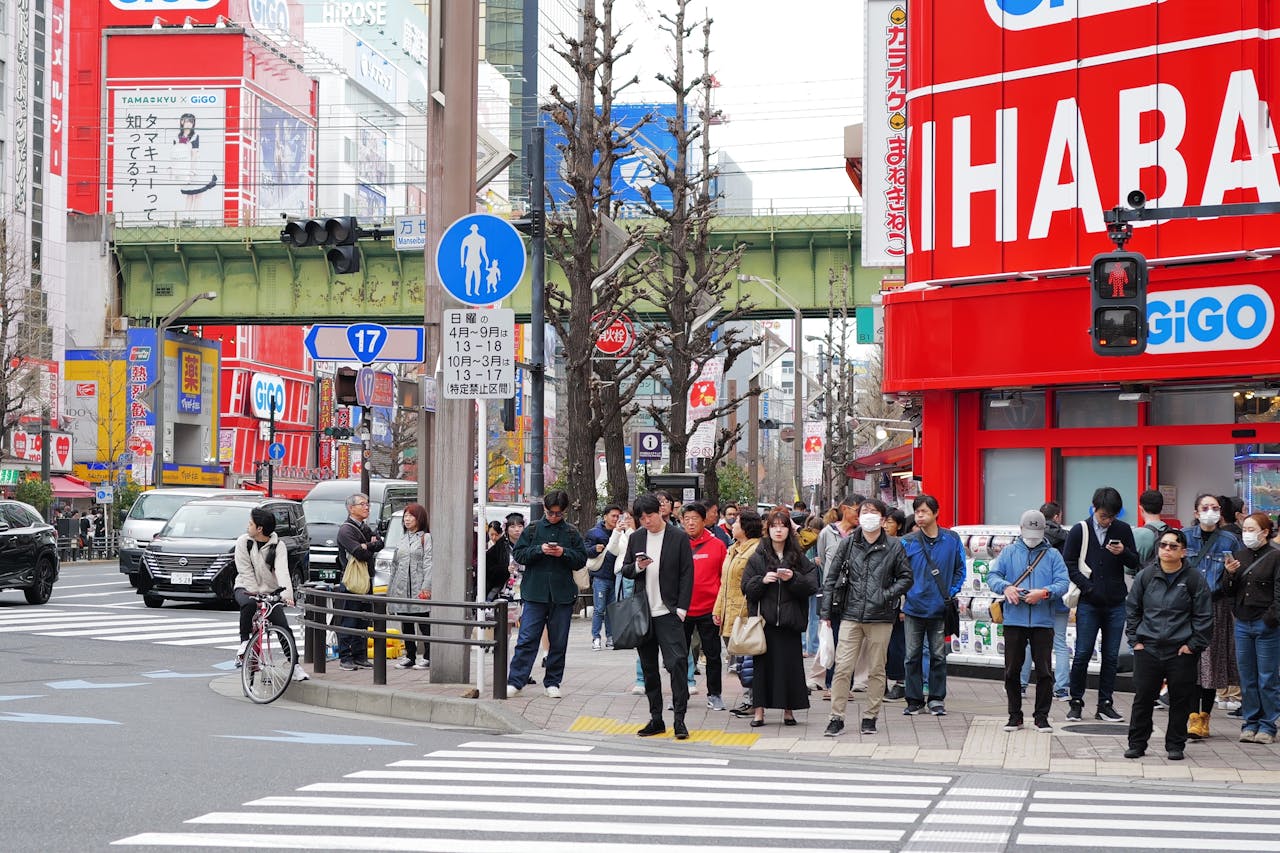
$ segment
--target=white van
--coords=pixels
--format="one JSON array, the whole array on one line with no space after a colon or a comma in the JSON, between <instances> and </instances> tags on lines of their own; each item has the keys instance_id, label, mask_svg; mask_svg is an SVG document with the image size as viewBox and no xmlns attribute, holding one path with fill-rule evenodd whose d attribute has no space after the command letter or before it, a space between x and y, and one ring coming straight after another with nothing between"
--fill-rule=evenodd
<instances>
[{"instance_id":1,"label":"white van","mask_svg":"<svg viewBox=\"0 0 1280 853\"><path fill-rule=\"evenodd\" d=\"M189 487L158 489L147 491L139 495L119 530L119 570L128 576L133 587L138 588L142 555L153 538L173 516L180 507L193 500L223 497L262 497L261 492L234 489Z\"/></svg>"}]
</instances>

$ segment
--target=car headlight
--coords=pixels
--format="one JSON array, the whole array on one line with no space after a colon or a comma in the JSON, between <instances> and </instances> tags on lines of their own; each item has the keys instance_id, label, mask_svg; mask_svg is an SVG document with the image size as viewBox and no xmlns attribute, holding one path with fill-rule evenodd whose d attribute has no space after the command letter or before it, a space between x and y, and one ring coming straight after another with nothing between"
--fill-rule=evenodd
<instances>
[{"instance_id":1,"label":"car headlight","mask_svg":"<svg viewBox=\"0 0 1280 853\"><path fill-rule=\"evenodd\" d=\"M122 537L120 541L120 547L127 549L136 549L140 547L140 543L136 538Z\"/></svg>"}]
</instances>

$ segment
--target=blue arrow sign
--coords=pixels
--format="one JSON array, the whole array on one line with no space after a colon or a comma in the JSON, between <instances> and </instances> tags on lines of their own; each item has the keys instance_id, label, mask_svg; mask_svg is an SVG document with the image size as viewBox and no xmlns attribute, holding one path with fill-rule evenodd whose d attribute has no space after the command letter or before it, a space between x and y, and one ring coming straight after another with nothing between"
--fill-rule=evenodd
<instances>
[{"instance_id":1,"label":"blue arrow sign","mask_svg":"<svg viewBox=\"0 0 1280 853\"><path fill-rule=\"evenodd\" d=\"M514 292L523 275L526 263L525 246L519 233L507 220L488 214L468 214L452 223L441 238L435 257L437 275L448 292L458 300L468 305L489 305L500 301Z\"/></svg>"},{"instance_id":2,"label":"blue arrow sign","mask_svg":"<svg viewBox=\"0 0 1280 853\"><path fill-rule=\"evenodd\" d=\"M174 679L197 678L209 678L211 674L209 671L197 673L183 673L170 670L161 670L141 673L142 676L153 679ZM229 669L234 668L235 661L231 661L228 665L215 665L215 668L224 669Z\"/></svg>"},{"instance_id":3,"label":"blue arrow sign","mask_svg":"<svg viewBox=\"0 0 1280 853\"><path fill-rule=\"evenodd\" d=\"M271 460L277 462L281 461L284 458L286 450L284 445L279 442L274 442L268 446L268 455Z\"/></svg>"},{"instance_id":4,"label":"blue arrow sign","mask_svg":"<svg viewBox=\"0 0 1280 853\"><path fill-rule=\"evenodd\" d=\"M146 683L94 683L83 680L65 680L67 681L46 682L46 686L55 689L106 689L124 687L141 686Z\"/></svg>"},{"instance_id":5,"label":"blue arrow sign","mask_svg":"<svg viewBox=\"0 0 1280 853\"><path fill-rule=\"evenodd\" d=\"M374 737L338 735L325 733L316 733L276 730L281 736L249 736L219 735L224 738L317 745L393 746L412 745L408 743Z\"/></svg>"},{"instance_id":6,"label":"blue arrow sign","mask_svg":"<svg viewBox=\"0 0 1280 853\"><path fill-rule=\"evenodd\" d=\"M30 695L8 695L0 696L0 702L22 700L36 698L42 698L43 694L34 694Z\"/></svg>"},{"instance_id":7,"label":"blue arrow sign","mask_svg":"<svg viewBox=\"0 0 1280 853\"><path fill-rule=\"evenodd\" d=\"M22 712L2 712L0 716L0 722L14 722L68 724L120 725L119 722L95 718L30 713Z\"/></svg>"},{"instance_id":8,"label":"blue arrow sign","mask_svg":"<svg viewBox=\"0 0 1280 853\"><path fill-rule=\"evenodd\" d=\"M310 327L304 338L304 345L309 356L316 361L345 361L369 363L375 360L385 362L422 363L424 357L425 334L422 326L385 326L368 322L350 325L321 324Z\"/></svg>"}]
</instances>

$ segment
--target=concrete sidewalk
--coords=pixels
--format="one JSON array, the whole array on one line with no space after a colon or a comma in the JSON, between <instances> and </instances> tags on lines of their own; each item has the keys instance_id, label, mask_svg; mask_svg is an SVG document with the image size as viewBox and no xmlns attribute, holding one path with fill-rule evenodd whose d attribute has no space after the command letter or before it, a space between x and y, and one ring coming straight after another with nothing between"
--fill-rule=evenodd
<instances>
[{"instance_id":1,"label":"concrete sidewalk","mask_svg":"<svg viewBox=\"0 0 1280 853\"><path fill-rule=\"evenodd\" d=\"M831 704L812 692L810 709L796 711L797 727L783 727L779 710L766 711L767 726L751 729L748 720L706 708L705 676L698 676L698 693L691 697L686 719L692 742L757 751L788 752L957 768L993 769L1092 777L1119 777L1280 786L1280 745L1239 744L1239 721L1218 710L1212 715L1210 739L1188 742L1185 761L1171 763L1163 756L1163 727L1167 714L1157 710L1149 754L1141 760L1125 760L1127 723L1109 724L1091 720L1095 693L1086 694L1086 721L1065 723L1066 703L1055 701L1051 714L1052 735L1027 729L1009 734L1000 730L1007 718L1002 682L976 678L949 678L946 716L903 716L905 702L884 702L876 736L857 734L864 694L855 694L847 709L845 734L838 738L823 737ZM636 656L633 651L591 650L589 620L573 619L561 700L546 697L540 684L527 686L519 697L505 701L462 698L474 685L432 684L429 671L388 668L388 685L373 686L371 670L343 671L331 660L324 675L291 686L287 698L320 706L437 723L472 726L506 732L528 731L592 733L631 741L649 718L646 697L632 694ZM728 707L736 706L742 692L735 674L724 673L723 700ZM1128 718L1130 694L1116 694L1116 708ZM1031 698L1024 700L1025 718L1031 719ZM536 665L532 676L540 681L541 669ZM666 712L669 739L672 713Z\"/></svg>"}]
</instances>

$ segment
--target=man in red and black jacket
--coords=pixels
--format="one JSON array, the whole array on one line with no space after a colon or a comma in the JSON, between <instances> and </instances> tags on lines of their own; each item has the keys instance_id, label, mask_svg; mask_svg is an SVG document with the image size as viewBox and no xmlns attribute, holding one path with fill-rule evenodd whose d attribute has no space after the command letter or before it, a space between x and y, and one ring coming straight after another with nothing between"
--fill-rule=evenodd
<instances>
[{"instance_id":1,"label":"man in red and black jacket","mask_svg":"<svg viewBox=\"0 0 1280 853\"><path fill-rule=\"evenodd\" d=\"M681 519L685 531L688 535L693 556L693 588L688 615L682 624L687 644L696 630L699 635L706 664L707 707L719 711L725 710L721 695L722 685L720 628L713 622L712 613L720 589L722 569L727 553L726 547L706 526L707 507L697 501L683 505Z\"/></svg>"}]
</instances>

